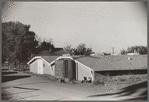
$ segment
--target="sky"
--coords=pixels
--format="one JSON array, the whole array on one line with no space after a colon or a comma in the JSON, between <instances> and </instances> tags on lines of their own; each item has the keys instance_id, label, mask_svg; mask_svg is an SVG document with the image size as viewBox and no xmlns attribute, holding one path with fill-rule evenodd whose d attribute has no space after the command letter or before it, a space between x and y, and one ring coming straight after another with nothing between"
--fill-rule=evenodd
<instances>
[{"instance_id":1,"label":"sky","mask_svg":"<svg viewBox=\"0 0 149 102\"><path fill-rule=\"evenodd\" d=\"M14 21L18 21L24 24L31 25L30 31L34 31L38 37L49 40L48 39L52 38L55 47L63 47L67 45L72 45L73 48L82 43L86 43L86 47L91 47L94 52L97 53L105 52L109 53L112 51L112 47L114 47L115 54L116 53L123 49L126 49L131 46L140 45L147 46L147 3L143 2L17 2L10 1L2 3L2 22Z\"/></svg>"}]
</instances>

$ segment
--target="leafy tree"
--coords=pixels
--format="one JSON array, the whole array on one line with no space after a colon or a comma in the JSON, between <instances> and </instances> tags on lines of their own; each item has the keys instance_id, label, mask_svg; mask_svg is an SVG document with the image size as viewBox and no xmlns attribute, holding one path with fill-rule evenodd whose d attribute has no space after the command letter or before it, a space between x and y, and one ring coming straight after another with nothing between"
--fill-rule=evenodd
<instances>
[{"instance_id":1,"label":"leafy tree","mask_svg":"<svg viewBox=\"0 0 149 102\"><path fill-rule=\"evenodd\" d=\"M132 47L128 47L127 52L128 53L133 53L135 49L139 54L147 54L147 47L143 46L130 46Z\"/></svg>"},{"instance_id":2,"label":"leafy tree","mask_svg":"<svg viewBox=\"0 0 149 102\"><path fill-rule=\"evenodd\" d=\"M64 49L67 54L71 54L72 56L72 51L73 51L71 47L72 46L67 44L64 48Z\"/></svg>"},{"instance_id":3,"label":"leafy tree","mask_svg":"<svg viewBox=\"0 0 149 102\"><path fill-rule=\"evenodd\" d=\"M24 36L24 43L21 45L24 46L24 52L26 51L28 53L24 53L24 57L25 56L27 56L29 57L25 60L29 60L32 54L33 53L37 53L36 47L38 46L38 41L36 39L36 34L32 31L27 32Z\"/></svg>"},{"instance_id":4,"label":"leafy tree","mask_svg":"<svg viewBox=\"0 0 149 102\"><path fill-rule=\"evenodd\" d=\"M127 51L123 49L120 51L121 55L126 55L127 53Z\"/></svg>"},{"instance_id":5,"label":"leafy tree","mask_svg":"<svg viewBox=\"0 0 149 102\"><path fill-rule=\"evenodd\" d=\"M82 43L77 46L76 54L83 55L86 53L86 47L85 43Z\"/></svg>"},{"instance_id":6,"label":"leafy tree","mask_svg":"<svg viewBox=\"0 0 149 102\"><path fill-rule=\"evenodd\" d=\"M20 62L24 62L28 61L29 58L30 56L29 52L30 53L34 52L35 48L36 47L38 43L35 38L35 33L31 31L29 31L30 25L25 25L19 22L15 22L9 21L11 22L6 22L2 23L2 61L3 63L7 60L14 62L14 61L18 61L18 64L22 63Z\"/></svg>"},{"instance_id":7,"label":"leafy tree","mask_svg":"<svg viewBox=\"0 0 149 102\"><path fill-rule=\"evenodd\" d=\"M71 45L68 45L64 47L64 49L68 54L73 55L90 55L92 53L92 49L90 48L86 48L86 47L85 43L82 43L78 45L77 48L72 48Z\"/></svg>"},{"instance_id":8,"label":"leafy tree","mask_svg":"<svg viewBox=\"0 0 149 102\"><path fill-rule=\"evenodd\" d=\"M75 55L90 55L92 53L92 49L90 48L86 48L86 47L85 43L80 43L82 44L79 44L74 52L75 52Z\"/></svg>"},{"instance_id":9,"label":"leafy tree","mask_svg":"<svg viewBox=\"0 0 149 102\"><path fill-rule=\"evenodd\" d=\"M139 46L138 50L137 51L141 54L147 54L147 47L143 46Z\"/></svg>"},{"instance_id":10,"label":"leafy tree","mask_svg":"<svg viewBox=\"0 0 149 102\"><path fill-rule=\"evenodd\" d=\"M127 50L123 50L125 49L121 50L121 54L123 55L129 53L134 53L135 49L136 51L136 52L142 55L143 54L147 54L147 47L145 46L130 46L132 47L128 47Z\"/></svg>"},{"instance_id":11,"label":"leafy tree","mask_svg":"<svg viewBox=\"0 0 149 102\"><path fill-rule=\"evenodd\" d=\"M54 44L53 46L51 38L49 41L43 40L38 47L39 50L42 51L51 51L52 52L54 48Z\"/></svg>"}]
</instances>

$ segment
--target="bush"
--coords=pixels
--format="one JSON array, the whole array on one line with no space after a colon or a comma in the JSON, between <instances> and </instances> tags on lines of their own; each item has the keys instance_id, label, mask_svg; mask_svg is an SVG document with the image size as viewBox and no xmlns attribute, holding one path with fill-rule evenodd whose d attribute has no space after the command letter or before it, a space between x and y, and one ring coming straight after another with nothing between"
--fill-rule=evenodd
<instances>
[{"instance_id":1,"label":"bush","mask_svg":"<svg viewBox=\"0 0 149 102\"><path fill-rule=\"evenodd\" d=\"M143 80L147 80L147 78L148 78L146 74L145 75L141 75L132 73L130 73L127 75L121 75L113 76L109 76L109 74L105 75L100 75L102 74L95 73L95 79L93 83L95 85L105 85L103 84L112 82L121 83L128 83L126 84L130 83L129 84L138 82Z\"/></svg>"},{"instance_id":2,"label":"bush","mask_svg":"<svg viewBox=\"0 0 149 102\"><path fill-rule=\"evenodd\" d=\"M2 91L2 95L1 93L2 100L11 100L12 98L12 96L7 92L3 90Z\"/></svg>"},{"instance_id":3,"label":"bush","mask_svg":"<svg viewBox=\"0 0 149 102\"><path fill-rule=\"evenodd\" d=\"M96 80L92 83L95 85L104 85L106 83L102 80Z\"/></svg>"},{"instance_id":4,"label":"bush","mask_svg":"<svg viewBox=\"0 0 149 102\"><path fill-rule=\"evenodd\" d=\"M132 73L127 74L129 75L123 75L119 76L119 75L115 77L113 77L113 80L119 82L131 83L135 83L141 81L145 79L146 80L147 79L147 75L136 75Z\"/></svg>"},{"instance_id":5,"label":"bush","mask_svg":"<svg viewBox=\"0 0 149 102\"><path fill-rule=\"evenodd\" d=\"M112 78L108 75L110 74L104 75L100 75L102 74L95 73L95 79L93 83L95 84L93 85L103 85L108 81Z\"/></svg>"}]
</instances>

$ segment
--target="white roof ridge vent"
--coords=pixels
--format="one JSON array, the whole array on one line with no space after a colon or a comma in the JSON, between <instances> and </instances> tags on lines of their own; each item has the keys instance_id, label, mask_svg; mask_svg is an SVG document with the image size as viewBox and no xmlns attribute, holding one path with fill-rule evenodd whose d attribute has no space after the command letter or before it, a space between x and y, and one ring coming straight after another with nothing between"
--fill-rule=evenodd
<instances>
[{"instance_id":1,"label":"white roof ridge vent","mask_svg":"<svg viewBox=\"0 0 149 102\"><path fill-rule=\"evenodd\" d=\"M63 56L70 56L70 54L63 54Z\"/></svg>"}]
</instances>

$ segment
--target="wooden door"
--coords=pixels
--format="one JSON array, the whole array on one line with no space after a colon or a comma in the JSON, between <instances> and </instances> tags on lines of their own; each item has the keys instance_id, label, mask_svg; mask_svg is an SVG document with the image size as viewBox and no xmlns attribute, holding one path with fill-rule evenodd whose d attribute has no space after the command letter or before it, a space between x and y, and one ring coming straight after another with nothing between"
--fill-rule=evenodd
<instances>
[{"instance_id":1,"label":"wooden door","mask_svg":"<svg viewBox=\"0 0 149 102\"><path fill-rule=\"evenodd\" d=\"M64 78L64 65L63 60L56 60L55 63L55 76L59 78Z\"/></svg>"},{"instance_id":2,"label":"wooden door","mask_svg":"<svg viewBox=\"0 0 149 102\"><path fill-rule=\"evenodd\" d=\"M43 63L42 59L38 59L38 74L43 74Z\"/></svg>"},{"instance_id":3,"label":"wooden door","mask_svg":"<svg viewBox=\"0 0 149 102\"><path fill-rule=\"evenodd\" d=\"M64 63L64 76L65 78L69 78L68 67L68 60L65 60Z\"/></svg>"}]
</instances>

